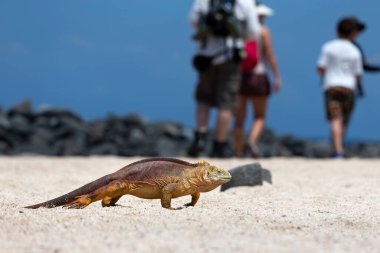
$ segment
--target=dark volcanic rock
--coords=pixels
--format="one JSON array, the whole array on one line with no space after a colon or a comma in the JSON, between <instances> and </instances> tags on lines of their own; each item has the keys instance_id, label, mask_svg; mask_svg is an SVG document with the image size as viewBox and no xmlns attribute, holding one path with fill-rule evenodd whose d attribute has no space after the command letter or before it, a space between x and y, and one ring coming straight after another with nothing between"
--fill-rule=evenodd
<instances>
[{"instance_id":1,"label":"dark volcanic rock","mask_svg":"<svg viewBox=\"0 0 380 253\"><path fill-rule=\"evenodd\" d=\"M32 154L38 155L57 156L58 152L52 148L42 144L22 143L13 148L9 152L10 155L34 155Z\"/></svg>"},{"instance_id":2,"label":"dark volcanic rock","mask_svg":"<svg viewBox=\"0 0 380 253\"><path fill-rule=\"evenodd\" d=\"M293 156L311 157L311 150L310 143L306 140L297 139L292 136L288 135L281 138L281 145L287 148Z\"/></svg>"},{"instance_id":3,"label":"dark volcanic rock","mask_svg":"<svg viewBox=\"0 0 380 253\"><path fill-rule=\"evenodd\" d=\"M91 147L90 147L86 154L87 155L119 155L119 153L118 149L115 144L109 143L102 143Z\"/></svg>"},{"instance_id":4,"label":"dark volcanic rock","mask_svg":"<svg viewBox=\"0 0 380 253\"><path fill-rule=\"evenodd\" d=\"M255 186L262 185L264 180L265 181L269 183L272 183L272 179L271 174L269 170L263 169L259 163L252 163L254 164L249 164L235 168L235 169L230 170L230 174L232 175L232 180L229 182L221 186L221 191L224 191L230 188L240 186Z\"/></svg>"},{"instance_id":5,"label":"dark volcanic rock","mask_svg":"<svg viewBox=\"0 0 380 253\"><path fill-rule=\"evenodd\" d=\"M109 115L105 118L86 122L77 114L67 109L47 107L34 113L31 102L25 101L14 106L7 111L0 108L0 154L20 155L25 154L36 154L62 156L73 155L109 155L132 156L185 156L194 136L192 129L184 128L180 123L172 121L161 121L151 122L137 114L133 113L125 116ZM325 158L331 155L330 143L326 141L318 142L305 139L296 138L292 135L276 136L274 132L269 129L265 129L258 143L258 147L262 157L272 157L276 156L289 157L297 156L315 158ZM347 146L346 151L347 156L363 157L367 158L380 157L380 143L362 143L356 142ZM201 156L209 156L215 135L211 128L207 136L205 149ZM233 137L231 132L229 138L229 151L233 146ZM245 155L249 157L249 150L246 149Z\"/></svg>"},{"instance_id":6,"label":"dark volcanic rock","mask_svg":"<svg viewBox=\"0 0 380 253\"><path fill-rule=\"evenodd\" d=\"M358 142L360 143L355 143L348 145L346 149L346 153L348 157L358 156L364 158L376 158L380 157L380 144L378 143L368 143Z\"/></svg>"},{"instance_id":7,"label":"dark volcanic rock","mask_svg":"<svg viewBox=\"0 0 380 253\"><path fill-rule=\"evenodd\" d=\"M78 115L71 111L66 109L60 108L55 108L47 107L42 109L41 109L37 112L36 116L38 117L55 118L61 119L64 118L69 118L79 122L83 121L82 120Z\"/></svg>"},{"instance_id":8,"label":"dark volcanic rock","mask_svg":"<svg viewBox=\"0 0 380 253\"><path fill-rule=\"evenodd\" d=\"M28 117L32 116L33 111L32 110L32 105L31 101L27 100L26 100L22 102L18 104L17 104L11 108L8 112L8 116L18 115L22 114L21 115Z\"/></svg>"},{"instance_id":9,"label":"dark volcanic rock","mask_svg":"<svg viewBox=\"0 0 380 253\"><path fill-rule=\"evenodd\" d=\"M148 124L149 124L148 120L144 118L137 114L133 113L132 113L125 116L120 118L120 119L124 124L125 126L130 127L138 127L142 128Z\"/></svg>"},{"instance_id":10,"label":"dark volcanic rock","mask_svg":"<svg viewBox=\"0 0 380 253\"><path fill-rule=\"evenodd\" d=\"M31 121L25 116L21 114L13 114L12 116L8 117L8 118L10 125L10 131L13 132L18 135L27 135L32 132Z\"/></svg>"},{"instance_id":11,"label":"dark volcanic rock","mask_svg":"<svg viewBox=\"0 0 380 253\"><path fill-rule=\"evenodd\" d=\"M9 129L10 127L11 126L7 116L5 112L1 110L1 107L0 110L0 129Z\"/></svg>"},{"instance_id":12,"label":"dark volcanic rock","mask_svg":"<svg viewBox=\"0 0 380 253\"><path fill-rule=\"evenodd\" d=\"M309 157L318 158L327 158L331 157L332 151L331 145L329 142L325 141L318 141L310 144L311 146L311 153Z\"/></svg>"}]
</instances>

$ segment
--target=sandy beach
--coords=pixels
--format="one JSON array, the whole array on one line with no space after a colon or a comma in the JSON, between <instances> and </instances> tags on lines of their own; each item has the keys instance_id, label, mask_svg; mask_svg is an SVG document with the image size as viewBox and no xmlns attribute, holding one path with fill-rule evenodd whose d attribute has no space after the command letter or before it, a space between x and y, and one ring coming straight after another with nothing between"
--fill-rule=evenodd
<instances>
[{"instance_id":1,"label":"sandy beach","mask_svg":"<svg viewBox=\"0 0 380 253\"><path fill-rule=\"evenodd\" d=\"M343 161L295 159L285 159L281 158L257 160L265 168L271 170L273 181L272 185L266 183L259 187L240 187L221 192L219 188L211 192L202 194L197 206L176 211L171 211L161 208L159 200L146 200L126 195L118 202L121 206L110 208L103 208L97 202L82 210L70 210L61 208L29 210L22 207L62 195L106 174L111 173L140 158L98 157L50 158L49 157L24 157L0 157L0 252L50 252L54 253L73 252L286 252L379 252L380 246L380 160L366 160L352 159ZM253 162L247 159L216 160L206 159L211 163L226 169ZM172 205L178 207L188 202L189 196L173 200Z\"/></svg>"}]
</instances>

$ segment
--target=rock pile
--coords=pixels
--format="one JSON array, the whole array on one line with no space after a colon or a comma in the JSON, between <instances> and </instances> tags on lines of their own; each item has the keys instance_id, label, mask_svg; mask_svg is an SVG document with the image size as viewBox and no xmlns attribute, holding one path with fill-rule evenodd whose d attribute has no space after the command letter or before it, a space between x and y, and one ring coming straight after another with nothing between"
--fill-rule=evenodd
<instances>
[{"instance_id":1,"label":"rock pile","mask_svg":"<svg viewBox=\"0 0 380 253\"><path fill-rule=\"evenodd\" d=\"M33 112L31 104L27 101L23 103L12 108L7 112L0 110L0 154L12 155L29 154L36 154L56 156L101 155L140 156L177 156L184 155L191 136L186 136L185 131L181 125L175 122L150 122L136 114L119 117L111 114L108 118L86 122L76 114L66 109L48 108Z\"/></svg>"},{"instance_id":2,"label":"rock pile","mask_svg":"<svg viewBox=\"0 0 380 253\"><path fill-rule=\"evenodd\" d=\"M124 116L110 115L105 118L91 121L85 121L79 116L70 110L55 108L47 108L34 111L30 102L26 101L11 108L7 111L0 108L0 154L9 155L36 154L54 156L118 155L123 156L186 156L186 151L192 140L192 130L175 121L161 121L151 122L135 113ZM266 129L263 134L259 146L263 157L270 157L277 156L290 157L297 156L313 158L326 158L331 154L330 144L326 142L318 142L296 138L290 135L284 136L276 136L270 129ZM380 143L354 143L348 146L346 150L349 156L369 157L380 157ZM212 139L212 132L208 138L210 147Z\"/></svg>"}]
</instances>

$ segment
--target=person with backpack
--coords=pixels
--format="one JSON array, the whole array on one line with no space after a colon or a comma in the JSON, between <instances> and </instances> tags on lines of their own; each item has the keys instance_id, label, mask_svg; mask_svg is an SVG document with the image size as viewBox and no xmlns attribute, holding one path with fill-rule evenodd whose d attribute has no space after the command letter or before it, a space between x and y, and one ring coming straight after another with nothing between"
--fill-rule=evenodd
<instances>
[{"instance_id":1,"label":"person with backpack","mask_svg":"<svg viewBox=\"0 0 380 253\"><path fill-rule=\"evenodd\" d=\"M343 143L345 135L355 103L355 93L363 71L362 58L359 49L352 43L359 34L357 29L358 25L357 21L350 18L343 18L338 22L337 29L338 38L324 44L317 64L318 73L323 77L323 87L325 98L326 113L331 129L331 136L333 148L333 157L339 159L344 158Z\"/></svg>"},{"instance_id":2,"label":"person with backpack","mask_svg":"<svg viewBox=\"0 0 380 253\"><path fill-rule=\"evenodd\" d=\"M236 108L238 100L238 93L241 76L240 65L241 60L244 56L244 39L256 39L260 29L255 6L254 1L250 0L195 0L189 15L190 22L196 32L193 38L197 41L196 55L193 59L194 68L198 71L198 83L195 90L196 108L196 125L193 142L188 150L188 155L192 157L196 157L200 155L204 155L208 133L208 125L211 108L217 107L217 120L215 130L215 135L212 150L210 156L215 157L229 157L227 137L234 110Z\"/></svg>"},{"instance_id":3,"label":"person with backpack","mask_svg":"<svg viewBox=\"0 0 380 253\"><path fill-rule=\"evenodd\" d=\"M247 104L252 102L254 114L254 121L251 127L248 138L248 149L251 157L256 158L260 156L260 153L257 144L265 125L265 119L267 108L267 102L271 92L271 86L268 74L268 70L272 71L274 79L273 86L275 92L279 92L281 85L280 75L272 45L271 37L269 28L264 25L265 18L274 14L273 10L267 6L261 3L257 3L257 12L259 16L259 20L261 25L261 32L257 39L259 55L259 61L255 68L249 71L244 71L240 89L240 94L239 105L236 111L236 119L234 133L234 140L235 156L243 158L245 149L244 127L246 115Z\"/></svg>"}]
</instances>

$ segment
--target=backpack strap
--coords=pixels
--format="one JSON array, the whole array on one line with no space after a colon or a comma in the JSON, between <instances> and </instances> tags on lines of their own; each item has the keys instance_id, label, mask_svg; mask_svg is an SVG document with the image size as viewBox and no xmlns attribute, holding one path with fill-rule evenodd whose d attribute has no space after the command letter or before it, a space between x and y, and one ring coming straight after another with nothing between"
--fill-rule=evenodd
<instances>
[{"instance_id":1,"label":"backpack strap","mask_svg":"<svg viewBox=\"0 0 380 253\"><path fill-rule=\"evenodd\" d=\"M236 0L209 0L209 12L216 6L214 5L218 3L220 4L229 5L229 8L230 6L232 12L234 12L235 4L236 4ZM226 45L227 40L227 36L223 38L224 42L224 48L219 52L218 52L212 56L212 59L224 54L228 54L228 49ZM204 38L201 42L201 47L204 48L206 47L208 40L207 42L207 38ZM234 44L236 43L235 38L233 42Z\"/></svg>"}]
</instances>

